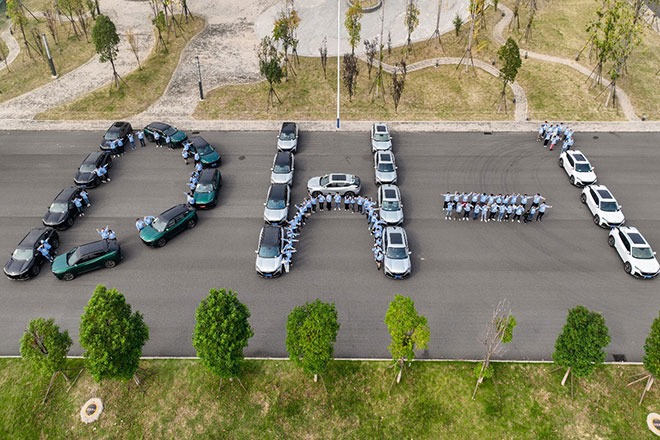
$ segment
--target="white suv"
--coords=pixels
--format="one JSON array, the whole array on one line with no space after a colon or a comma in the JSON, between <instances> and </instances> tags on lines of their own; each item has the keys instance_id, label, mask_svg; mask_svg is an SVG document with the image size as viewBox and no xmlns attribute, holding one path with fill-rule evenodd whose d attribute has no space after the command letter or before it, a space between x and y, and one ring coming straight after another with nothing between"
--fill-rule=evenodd
<instances>
[{"instance_id":1,"label":"white suv","mask_svg":"<svg viewBox=\"0 0 660 440\"><path fill-rule=\"evenodd\" d=\"M606 227L622 226L626 219L620 209L621 207L608 189L603 185L589 185L582 190L581 199L582 203L586 204L590 211L593 217L593 221L597 226Z\"/></svg>"},{"instance_id":2,"label":"white suv","mask_svg":"<svg viewBox=\"0 0 660 440\"><path fill-rule=\"evenodd\" d=\"M590 163L581 151L577 150L568 150L561 153L558 163L559 167L563 168L569 177L570 183L576 186L581 187L597 183L597 177Z\"/></svg>"},{"instance_id":3,"label":"white suv","mask_svg":"<svg viewBox=\"0 0 660 440\"><path fill-rule=\"evenodd\" d=\"M374 154L375 184L397 183L397 167L395 163L395 159L393 153L390 151L379 151Z\"/></svg>"},{"instance_id":4,"label":"white suv","mask_svg":"<svg viewBox=\"0 0 660 440\"><path fill-rule=\"evenodd\" d=\"M399 189L396 185L386 184L379 187L378 192L379 214L381 219L388 225L401 225L404 219L403 206L401 201L401 197Z\"/></svg>"},{"instance_id":5,"label":"white suv","mask_svg":"<svg viewBox=\"0 0 660 440\"><path fill-rule=\"evenodd\" d=\"M406 232L401 226L389 226L385 228L383 244L384 250L384 272L387 277L398 279L402 279L411 275L411 263L410 254Z\"/></svg>"},{"instance_id":6,"label":"white suv","mask_svg":"<svg viewBox=\"0 0 660 440\"><path fill-rule=\"evenodd\" d=\"M636 228L624 226L614 228L610 231L608 239L608 244L615 248L623 262L625 272L636 277L649 279L654 278L660 273L660 266L655 257L655 253L644 238Z\"/></svg>"},{"instance_id":7,"label":"white suv","mask_svg":"<svg viewBox=\"0 0 660 440\"><path fill-rule=\"evenodd\" d=\"M392 147L392 138L389 131L387 124L383 123L376 123L372 125L371 134L371 144L372 152L390 150Z\"/></svg>"}]
</instances>

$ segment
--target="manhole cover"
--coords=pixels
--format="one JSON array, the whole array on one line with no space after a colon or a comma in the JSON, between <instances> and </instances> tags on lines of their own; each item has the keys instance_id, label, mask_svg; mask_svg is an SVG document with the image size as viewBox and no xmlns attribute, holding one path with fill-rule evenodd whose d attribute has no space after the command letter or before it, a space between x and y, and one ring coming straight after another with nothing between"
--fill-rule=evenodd
<instances>
[{"instance_id":1,"label":"manhole cover","mask_svg":"<svg viewBox=\"0 0 660 440\"><path fill-rule=\"evenodd\" d=\"M647 417L647 425L651 431L652 432L657 435L660 436L660 415L659 415L655 413L650 413Z\"/></svg>"},{"instance_id":2,"label":"manhole cover","mask_svg":"<svg viewBox=\"0 0 660 440\"><path fill-rule=\"evenodd\" d=\"M84 423L90 423L96 421L99 417L103 409L103 405L100 399L96 398L92 398L85 403L81 409L80 413L81 419Z\"/></svg>"},{"instance_id":3,"label":"manhole cover","mask_svg":"<svg viewBox=\"0 0 660 440\"><path fill-rule=\"evenodd\" d=\"M617 362L626 362L627 360L626 356L623 354L613 354L614 361Z\"/></svg>"},{"instance_id":4,"label":"manhole cover","mask_svg":"<svg viewBox=\"0 0 660 440\"><path fill-rule=\"evenodd\" d=\"M94 403L90 403L85 409L85 411L88 416L92 416L97 410L98 406Z\"/></svg>"},{"instance_id":5,"label":"manhole cover","mask_svg":"<svg viewBox=\"0 0 660 440\"><path fill-rule=\"evenodd\" d=\"M242 160L246 159L245 158L245 157L246 156L242 155L237 159Z\"/></svg>"}]
</instances>

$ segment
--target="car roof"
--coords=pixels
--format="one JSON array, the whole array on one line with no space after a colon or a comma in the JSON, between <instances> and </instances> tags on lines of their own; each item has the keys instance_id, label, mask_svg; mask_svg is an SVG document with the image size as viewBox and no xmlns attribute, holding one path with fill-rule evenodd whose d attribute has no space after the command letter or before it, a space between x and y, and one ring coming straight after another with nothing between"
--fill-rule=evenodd
<instances>
[{"instance_id":1,"label":"car roof","mask_svg":"<svg viewBox=\"0 0 660 440\"><path fill-rule=\"evenodd\" d=\"M197 149L197 147L206 145L210 145L205 139L200 136L195 136L189 139L189 140Z\"/></svg>"},{"instance_id":2,"label":"car roof","mask_svg":"<svg viewBox=\"0 0 660 440\"><path fill-rule=\"evenodd\" d=\"M269 199L274 200L285 200L286 198L286 191L289 185L285 184L272 184L269 191Z\"/></svg>"},{"instance_id":3,"label":"car roof","mask_svg":"<svg viewBox=\"0 0 660 440\"><path fill-rule=\"evenodd\" d=\"M295 129L296 125L294 122L283 122L281 129L281 132L284 133L295 133Z\"/></svg>"},{"instance_id":4,"label":"car roof","mask_svg":"<svg viewBox=\"0 0 660 440\"><path fill-rule=\"evenodd\" d=\"M104 252L108 250L108 240L100 240L93 242L84 244L79 246L77 251L81 256L90 254L102 251Z\"/></svg>"},{"instance_id":5,"label":"car roof","mask_svg":"<svg viewBox=\"0 0 660 440\"><path fill-rule=\"evenodd\" d=\"M569 152L573 157L576 161L584 162L588 162L587 158L584 155L580 150L570 151L569 149Z\"/></svg>"},{"instance_id":6,"label":"car roof","mask_svg":"<svg viewBox=\"0 0 660 440\"><path fill-rule=\"evenodd\" d=\"M291 160L292 153L283 151L276 153L275 160L275 165L283 166L284 165L289 165Z\"/></svg>"},{"instance_id":7,"label":"car roof","mask_svg":"<svg viewBox=\"0 0 660 440\"><path fill-rule=\"evenodd\" d=\"M19 249L30 249L34 247L34 246L41 238L48 229L49 228L42 227L40 228L35 228L30 231L20 242L17 247Z\"/></svg>"},{"instance_id":8,"label":"car roof","mask_svg":"<svg viewBox=\"0 0 660 440\"><path fill-rule=\"evenodd\" d=\"M203 169L198 180L199 183L208 184L213 183L215 179L216 173L219 171L216 169L210 169L206 168L208 169Z\"/></svg>"},{"instance_id":9,"label":"car roof","mask_svg":"<svg viewBox=\"0 0 660 440\"><path fill-rule=\"evenodd\" d=\"M389 245L393 245L397 247L406 247L405 231L402 227L396 226L391 226L387 227L385 231L388 236L388 241Z\"/></svg>"},{"instance_id":10,"label":"car roof","mask_svg":"<svg viewBox=\"0 0 660 440\"><path fill-rule=\"evenodd\" d=\"M281 237L281 226L277 225L265 225L262 230L261 245L273 246L280 243Z\"/></svg>"},{"instance_id":11,"label":"car roof","mask_svg":"<svg viewBox=\"0 0 660 440\"><path fill-rule=\"evenodd\" d=\"M64 189L58 194L54 200L58 202L63 201L67 201L67 202L71 199L73 195L77 193L80 190L76 187L69 187Z\"/></svg>"},{"instance_id":12,"label":"car roof","mask_svg":"<svg viewBox=\"0 0 660 440\"><path fill-rule=\"evenodd\" d=\"M127 122L123 121L118 121L116 122L115 122L109 127L107 131L110 132L120 131L122 127L123 127L128 124Z\"/></svg>"},{"instance_id":13,"label":"car roof","mask_svg":"<svg viewBox=\"0 0 660 440\"><path fill-rule=\"evenodd\" d=\"M83 163L92 163L96 164L96 162L100 156L106 154L105 152L97 151L88 154L84 160Z\"/></svg>"},{"instance_id":14,"label":"car roof","mask_svg":"<svg viewBox=\"0 0 660 440\"><path fill-rule=\"evenodd\" d=\"M641 245L646 245L647 243L645 239L643 237L639 232L628 232L627 234L630 239L634 244Z\"/></svg>"},{"instance_id":15,"label":"car roof","mask_svg":"<svg viewBox=\"0 0 660 440\"><path fill-rule=\"evenodd\" d=\"M355 178L356 177L350 174L336 173L334 173L329 175L329 177L330 181L335 182L341 181L342 182L350 182L354 181Z\"/></svg>"},{"instance_id":16,"label":"car roof","mask_svg":"<svg viewBox=\"0 0 660 440\"><path fill-rule=\"evenodd\" d=\"M380 153L376 153L380 162L391 162L393 161L393 157L392 153L388 152L378 152Z\"/></svg>"},{"instance_id":17,"label":"car roof","mask_svg":"<svg viewBox=\"0 0 660 440\"><path fill-rule=\"evenodd\" d=\"M161 122L153 122L149 124L148 127L160 130L164 130L172 126L168 125L170 124L166 124Z\"/></svg>"},{"instance_id":18,"label":"car roof","mask_svg":"<svg viewBox=\"0 0 660 440\"><path fill-rule=\"evenodd\" d=\"M614 198L610 192L606 189L597 189L596 191L599 195L601 198L606 199L614 199Z\"/></svg>"},{"instance_id":19,"label":"car roof","mask_svg":"<svg viewBox=\"0 0 660 440\"><path fill-rule=\"evenodd\" d=\"M383 198L386 199L394 199L394 200L398 199L397 193L396 189L392 188L384 188L382 189L383 193Z\"/></svg>"},{"instance_id":20,"label":"car roof","mask_svg":"<svg viewBox=\"0 0 660 440\"><path fill-rule=\"evenodd\" d=\"M172 207L160 214L159 217L162 220L166 220L168 221L172 219L178 215L184 212L189 212L189 208L185 205L184 204L180 204Z\"/></svg>"},{"instance_id":21,"label":"car roof","mask_svg":"<svg viewBox=\"0 0 660 440\"><path fill-rule=\"evenodd\" d=\"M374 126L376 131L380 133L386 133L388 130L387 124L383 123L375 123Z\"/></svg>"}]
</instances>

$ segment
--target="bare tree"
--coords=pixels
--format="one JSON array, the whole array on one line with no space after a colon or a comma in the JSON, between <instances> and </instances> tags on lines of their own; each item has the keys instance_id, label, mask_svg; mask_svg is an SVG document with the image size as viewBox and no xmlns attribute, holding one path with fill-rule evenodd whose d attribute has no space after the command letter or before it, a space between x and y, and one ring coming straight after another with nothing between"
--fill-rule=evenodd
<instances>
[{"instance_id":1,"label":"bare tree","mask_svg":"<svg viewBox=\"0 0 660 440\"><path fill-rule=\"evenodd\" d=\"M357 83L357 79L359 72L358 59L356 55L352 54L346 54L343 58L343 70L342 75L344 82L344 84L348 90L349 94L349 102L352 102L352 97L355 93Z\"/></svg>"},{"instance_id":2,"label":"bare tree","mask_svg":"<svg viewBox=\"0 0 660 440\"><path fill-rule=\"evenodd\" d=\"M51 6L43 11L46 20L46 24L48 29L55 44L59 44L59 40L57 30L57 15Z\"/></svg>"},{"instance_id":3,"label":"bare tree","mask_svg":"<svg viewBox=\"0 0 660 440\"><path fill-rule=\"evenodd\" d=\"M404 24L406 25L407 33L407 50L410 51L412 50L412 44L411 35L419 24L419 19L420 11L417 5L415 0L409 0L406 9L406 13L404 17Z\"/></svg>"},{"instance_id":4,"label":"bare tree","mask_svg":"<svg viewBox=\"0 0 660 440\"><path fill-rule=\"evenodd\" d=\"M382 76L383 70L382 66L383 62L383 50L384 46L383 42L384 22L384 10L385 6L383 3L381 6L381 19L380 38L378 39L379 63L378 68L375 79L371 86L369 93L371 94L375 87L375 96L377 99L381 88L383 91L383 100L384 102L385 89L383 85ZM372 96L372 102L373 100L373 94Z\"/></svg>"},{"instance_id":5,"label":"bare tree","mask_svg":"<svg viewBox=\"0 0 660 440\"><path fill-rule=\"evenodd\" d=\"M433 40L437 37L436 44L436 48L438 44L440 45L443 51L443 53L446 53L444 46L442 42L441 36L439 28L443 0L438 0L438 7L436 19L436 26L434 32L429 39L429 41Z\"/></svg>"},{"instance_id":6,"label":"bare tree","mask_svg":"<svg viewBox=\"0 0 660 440\"><path fill-rule=\"evenodd\" d=\"M327 63L327 37L324 37L319 48L320 57L324 75L324 79L328 78L327 77L326 75Z\"/></svg>"},{"instance_id":7,"label":"bare tree","mask_svg":"<svg viewBox=\"0 0 660 440\"><path fill-rule=\"evenodd\" d=\"M370 74L372 69L375 56L377 51L378 45L378 38L376 37L372 40L364 40L364 43L367 60L368 73L368 77L370 80Z\"/></svg>"},{"instance_id":8,"label":"bare tree","mask_svg":"<svg viewBox=\"0 0 660 440\"><path fill-rule=\"evenodd\" d=\"M135 34L132 29L127 29L125 32L125 36L128 43L132 52L136 58L140 71L141 69L141 65L139 57L139 42Z\"/></svg>"},{"instance_id":9,"label":"bare tree","mask_svg":"<svg viewBox=\"0 0 660 440\"><path fill-rule=\"evenodd\" d=\"M3 61L8 72L11 72L9 68L7 56L8 58L8 54L6 52L5 54L4 48L2 44L0 44L0 61Z\"/></svg>"},{"instance_id":10,"label":"bare tree","mask_svg":"<svg viewBox=\"0 0 660 440\"><path fill-rule=\"evenodd\" d=\"M521 0L515 0L515 2L513 10L513 17L511 21L509 23L509 29L513 27L514 23L515 23L516 28L516 32L520 33L520 21L519 14L520 4Z\"/></svg>"},{"instance_id":11,"label":"bare tree","mask_svg":"<svg viewBox=\"0 0 660 440\"><path fill-rule=\"evenodd\" d=\"M466 71L467 73L471 64L474 73L476 77L476 70L474 66L473 53L473 46L478 34L478 26L483 19L484 15L485 0L470 0L470 26L467 45L466 49L456 68L458 70L465 61Z\"/></svg>"},{"instance_id":12,"label":"bare tree","mask_svg":"<svg viewBox=\"0 0 660 440\"><path fill-rule=\"evenodd\" d=\"M395 108L395 113L398 112L398 106L404 89L407 70L406 62L402 59L400 62L395 64L395 69L392 75L392 92L393 100ZM401 74L398 74L399 66L401 70Z\"/></svg>"},{"instance_id":13,"label":"bare tree","mask_svg":"<svg viewBox=\"0 0 660 440\"><path fill-rule=\"evenodd\" d=\"M529 17L523 38L527 44L531 41L532 33L532 26L533 20L538 9L538 5L536 0L528 0L529 13Z\"/></svg>"}]
</instances>

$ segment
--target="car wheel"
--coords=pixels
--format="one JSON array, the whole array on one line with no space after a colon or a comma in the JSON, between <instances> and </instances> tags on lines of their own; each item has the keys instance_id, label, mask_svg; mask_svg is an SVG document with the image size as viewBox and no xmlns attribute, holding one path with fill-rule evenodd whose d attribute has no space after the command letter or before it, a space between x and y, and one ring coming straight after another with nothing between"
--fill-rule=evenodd
<instances>
[{"instance_id":1,"label":"car wheel","mask_svg":"<svg viewBox=\"0 0 660 440\"><path fill-rule=\"evenodd\" d=\"M39 264L35 264L30 271L30 275L31 277L35 277L39 275L40 271L40 266Z\"/></svg>"},{"instance_id":2,"label":"car wheel","mask_svg":"<svg viewBox=\"0 0 660 440\"><path fill-rule=\"evenodd\" d=\"M609 236L608 239L608 243L610 247L614 247L615 245L615 240L613 236Z\"/></svg>"},{"instance_id":3,"label":"car wheel","mask_svg":"<svg viewBox=\"0 0 660 440\"><path fill-rule=\"evenodd\" d=\"M187 229L191 229L195 227L196 225L196 220L192 219L186 223L186 227Z\"/></svg>"},{"instance_id":4,"label":"car wheel","mask_svg":"<svg viewBox=\"0 0 660 440\"><path fill-rule=\"evenodd\" d=\"M50 242L51 246L56 249L57 248L59 247L59 239L57 238L52 238Z\"/></svg>"},{"instance_id":5,"label":"car wheel","mask_svg":"<svg viewBox=\"0 0 660 440\"><path fill-rule=\"evenodd\" d=\"M69 227L73 226L74 222L74 221L73 217L70 217L66 222L66 226Z\"/></svg>"},{"instance_id":6,"label":"car wheel","mask_svg":"<svg viewBox=\"0 0 660 440\"><path fill-rule=\"evenodd\" d=\"M315 191L311 193L312 197L314 197L318 198L319 194L320 195L322 194L318 191Z\"/></svg>"},{"instance_id":7,"label":"car wheel","mask_svg":"<svg viewBox=\"0 0 660 440\"><path fill-rule=\"evenodd\" d=\"M569 180L569 182L573 185L575 185L575 177L573 176L571 176Z\"/></svg>"},{"instance_id":8,"label":"car wheel","mask_svg":"<svg viewBox=\"0 0 660 440\"><path fill-rule=\"evenodd\" d=\"M112 268L116 266L116 261L112 260L108 260L104 263L104 267L107 268Z\"/></svg>"},{"instance_id":9,"label":"car wheel","mask_svg":"<svg viewBox=\"0 0 660 440\"><path fill-rule=\"evenodd\" d=\"M630 263L628 262L627 261L624 265L624 270L627 274L631 274L632 270L632 267Z\"/></svg>"},{"instance_id":10,"label":"car wheel","mask_svg":"<svg viewBox=\"0 0 660 440\"><path fill-rule=\"evenodd\" d=\"M583 192L581 195L581 202L584 204L586 204L586 196Z\"/></svg>"},{"instance_id":11,"label":"car wheel","mask_svg":"<svg viewBox=\"0 0 660 440\"><path fill-rule=\"evenodd\" d=\"M68 272L63 275L63 280L68 281L70 281L74 279L75 277L73 273Z\"/></svg>"},{"instance_id":12,"label":"car wheel","mask_svg":"<svg viewBox=\"0 0 660 440\"><path fill-rule=\"evenodd\" d=\"M598 215L594 215L593 217L593 221L595 225L600 226L600 217Z\"/></svg>"},{"instance_id":13,"label":"car wheel","mask_svg":"<svg viewBox=\"0 0 660 440\"><path fill-rule=\"evenodd\" d=\"M346 196L350 197L354 197L356 195L353 192L349 191L350 192L346 192L345 195Z\"/></svg>"},{"instance_id":14,"label":"car wheel","mask_svg":"<svg viewBox=\"0 0 660 440\"><path fill-rule=\"evenodd\" d=\"M563 161L563 160L561 157L558 162L558 164L560 168L564 168Z\"/></svg>"},{"instance_id":15,"label":"car wheel","mask_svg":"<svg viewBox=\"0 0 660 440\"><path fill-rule=\"evenodd\" d=\"M156 241L155 246L158 247L162 247L166 245L167 241L164 237L162 237Z\"/></svg>"}]
</instances>

